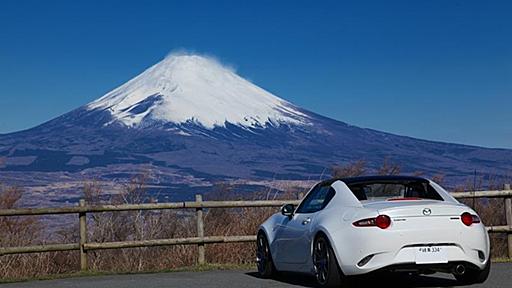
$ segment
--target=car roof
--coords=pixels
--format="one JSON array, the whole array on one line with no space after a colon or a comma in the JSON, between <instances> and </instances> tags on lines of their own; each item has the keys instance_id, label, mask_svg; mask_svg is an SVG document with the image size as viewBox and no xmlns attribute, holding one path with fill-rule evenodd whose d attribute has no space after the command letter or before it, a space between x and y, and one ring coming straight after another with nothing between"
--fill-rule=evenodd
<instances>
[{"instance_id":1,"label":"car roof","mask_svg":"<svg viewBox=\"0 0 512 288\"><path fill-rule=\"evenodd\" d=\"M322 185L330 185L337 181L341 181L348 185L357 183L370 182L414 182L418 181L423 182L428 182L429 180L425 178L416 176L388 175L381 175L377 176L369 176L347 177L337 177L322 181Z\"/></svg>"}]
</instances>

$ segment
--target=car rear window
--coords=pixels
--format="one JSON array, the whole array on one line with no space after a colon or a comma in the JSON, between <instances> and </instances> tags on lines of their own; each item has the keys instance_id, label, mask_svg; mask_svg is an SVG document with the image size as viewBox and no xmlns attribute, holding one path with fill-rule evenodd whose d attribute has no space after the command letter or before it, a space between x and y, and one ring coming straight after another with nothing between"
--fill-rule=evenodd
<instances>
[{"instance_id":1,"label":"car rear window","mask_svg":"<svg viewBox=\"0 0 512 288\"><path fill-rule=\"evenodd\" d=\"M444 201L443 199L435 189L426 181L370 181L366 182L352 183L348 185L351 190L359 201L372 200L390 201L397 200L412 200L427 199Z\"/></svg>"}]
</instances>

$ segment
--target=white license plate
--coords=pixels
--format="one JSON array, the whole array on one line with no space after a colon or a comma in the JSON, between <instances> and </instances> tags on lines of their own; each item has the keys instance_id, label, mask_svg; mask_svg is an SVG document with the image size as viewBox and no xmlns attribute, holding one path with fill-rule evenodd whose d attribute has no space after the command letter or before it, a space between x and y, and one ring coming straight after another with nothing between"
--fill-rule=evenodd
<instances>
[{"instance_id":1,"label":"white license plate","mask_svg":"<svg viewBox=\"0 0 512 288\"><path fill-rule=\"evenodd\" d=\"M424 247L420 247L416 248L416 256L415 254L416 259L415 260L416 264L423 264L444 263L448 263L446 250L443 249L443 247L435 246L426 246Z\"/></svg>"}]
</instances>

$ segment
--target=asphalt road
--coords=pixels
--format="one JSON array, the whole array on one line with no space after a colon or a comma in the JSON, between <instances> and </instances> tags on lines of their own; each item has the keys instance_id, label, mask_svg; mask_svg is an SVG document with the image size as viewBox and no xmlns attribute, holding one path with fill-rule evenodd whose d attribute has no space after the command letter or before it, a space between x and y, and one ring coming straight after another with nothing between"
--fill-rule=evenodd
<instances>
[{"instance_id":1,"label":"asphalt road","mask_svg":"<svg viewBox=\"0 0 512 288\"><path fill-rule=\"evenodd\" d=\"M171 287L175 288L188 287L249 287L314 287L314 279L299 274L286 274L271 280L258 278L255 271L210 271L206 272L181 272L146 274L119 275L71 278L6 284L0 285L1 288L29 288L33 287L44 288L76 287L85 288L99 288L103 287L114 288L156 288ZM455 287L456 283L450 275L444 274L435 274L428 276L390 277L367 280L358 280L357 287ZM469 287L494 287L512 288L512 263L503 263L501 264L494 264L489 279L483 284Z\"/></svg>"}]
</instances>

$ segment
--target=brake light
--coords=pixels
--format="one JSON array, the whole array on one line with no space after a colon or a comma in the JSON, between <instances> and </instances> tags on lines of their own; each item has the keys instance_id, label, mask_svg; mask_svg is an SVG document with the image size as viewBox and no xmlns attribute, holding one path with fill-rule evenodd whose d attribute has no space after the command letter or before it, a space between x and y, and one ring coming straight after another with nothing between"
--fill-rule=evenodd
<instances>
[{"instance_id":1,"label":"brake light","mask_svg":"<svg viewBox=\"0 0 512 288\"><path fill-rule=\"evenodd\" d=\"M385 215L380 215L375 218L369 218L360 220L353 223L354 226L359 227L378 227L382 229L384 229L388 228L391 224L391 219L389 216Z\"/></svg>"},{"instance_id":2,"label":"brake light","mask_svg":"<svg viewBox=\"0 0 512 288\"><path fill-rule=\"evenodd\" d=\"M402 198L391 198L386 200L389 201L405 201L418 200L422 200L421 198L415 197L404 197Z\"/></svg>"},{"instance_id":3,"label":"brake light","mask_svg":"<svg viewBox=\"0 0 512 288\"><path fill-rule=\"evenodd\" d=\"M461 215L461 220L465 226L470 226L475 223L479 223L481 222L479 217L477 215L473 215L467 212L466 212Z\"/></svg>"},{"instance_id":4,"label":"brake light","mask_svg":"<svg viewBox=\"0 0 512 288\"><path fill-rule=\"evenodd\" d=\"M389 216L385 215L378 215L380 216L376 217L376 224L378 228L384 229L388 228L391 224L391 220Z\"/></svg>"}]
</instances>

